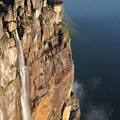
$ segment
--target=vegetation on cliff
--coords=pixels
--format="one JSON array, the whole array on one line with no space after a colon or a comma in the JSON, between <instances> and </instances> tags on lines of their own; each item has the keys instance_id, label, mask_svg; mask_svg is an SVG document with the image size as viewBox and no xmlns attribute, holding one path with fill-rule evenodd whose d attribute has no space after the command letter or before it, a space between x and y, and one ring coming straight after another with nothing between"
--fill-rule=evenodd
<instances>
[{"instance_id":1,"label":"vegetation on cliff","mask_svg":"<svg viewBox=\"0 0 120 120\"><path fill-rule=\"evenodd\" d=\"M6 87L1 86L2 90L1 92L1 96L4 95L5 97L5 93L7 89L14 81L15 80L12 80L8 82Z\"/></svg>"}]
</instances>

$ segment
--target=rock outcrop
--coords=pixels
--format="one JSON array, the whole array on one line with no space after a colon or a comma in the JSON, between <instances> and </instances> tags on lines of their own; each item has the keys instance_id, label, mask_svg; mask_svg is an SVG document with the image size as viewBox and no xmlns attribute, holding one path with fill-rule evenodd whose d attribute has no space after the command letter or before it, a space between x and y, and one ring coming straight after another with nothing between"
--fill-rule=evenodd
<instances>
[{"instance_id":1,"label":"rock outcrop","mask_svg":"<svg viewBox=\"0 0 120 120\"><path fill-rule=\"evenodd\" d=\"M18 63L18 59L19 53L17 47L16 39L14 35L14 31L17 30L22 43L23 50L26 69L28 74L29 92L30 115L30 119L33 120L76 120L80 118L80 112L79 103L77 99L73 93L71 93L73 83L74 75L74 64L72 58L72 56L69 33L64 24L61 20L59 12L61 11L62 7L62 1L48 0L2 0L0 3L0 120L18 120L22 119L21 108L21 93L20 88L21 84L21 80Z\"/></svg>"}]
</instances>

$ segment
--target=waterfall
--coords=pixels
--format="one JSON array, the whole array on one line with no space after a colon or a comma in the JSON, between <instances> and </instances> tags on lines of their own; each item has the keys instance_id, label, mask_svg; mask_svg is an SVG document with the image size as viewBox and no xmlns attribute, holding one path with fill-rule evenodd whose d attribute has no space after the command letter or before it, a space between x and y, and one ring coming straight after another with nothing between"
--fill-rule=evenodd
<instances>
[{"instance_id":1,"label":"waterfall","mask_svg":"<svg viewBox=\"0 0 120 120\"><path fill-rule=\"evenodd\" d=\"M20 73L21 83L21 99L22 113L22 120L30 120L30 116L29 103L29 82L27 78L27 72L26 67L24 62L24 58L22 46L21 41L18 34L17 30L15 30L14 35L16 41L18 53L18 58L19 66L18 68Z\"/></svg>"}]
</instances>

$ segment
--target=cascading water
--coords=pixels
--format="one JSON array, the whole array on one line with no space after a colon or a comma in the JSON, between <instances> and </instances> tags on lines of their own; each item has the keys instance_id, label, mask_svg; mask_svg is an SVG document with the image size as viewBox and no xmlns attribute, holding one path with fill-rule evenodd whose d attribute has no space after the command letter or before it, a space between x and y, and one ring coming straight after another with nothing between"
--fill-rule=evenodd
<instances>
[{"instance_id":1,"label":"cascading water","mask_svg":"<svg viewBox=\"0 0 120 120\"><path fill-rule=\"evenodd\" d=\"M29 103L29 84L26 82L28 82L27 75L26 67L24 61L23 51L21 41L18 34L17 30L15 30L14 34L16 42L16 43L18 46L17 47L18 51L18 55L19 69L21 80L21 99L22 113L22 119L25 120L30 120L30 116Z\"/></svg>"}]
</instances>

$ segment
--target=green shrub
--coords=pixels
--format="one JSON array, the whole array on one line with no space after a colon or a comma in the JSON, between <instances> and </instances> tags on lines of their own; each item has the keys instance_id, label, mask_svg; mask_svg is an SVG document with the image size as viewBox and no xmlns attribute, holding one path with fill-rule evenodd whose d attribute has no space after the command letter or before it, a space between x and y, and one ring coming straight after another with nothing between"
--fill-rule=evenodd
<instances>
[{"instance_id":1,"label":"green shrub","mask_svg":"<svg viewBox=\"0 0 120 120\"><path fill-rule=\"evenodd\" d=\"M1 47L0 50L0 55L3 60L5 56L4 55L4 51L1 50Z\"/></svg>"},{"instance_id":2,"label":"green shrub","mask_svg":"<svg viewBox=\"0 0 120 120\"><path fill-rule=\"evenodd\" d=\"M46 54L48 55L52 50L52 48L50 46L49 49L43 52L42 55L42 56Z\"/></svg>"},{"instance_id":3,"label":"green shrub","mask_svg":"<svg viewBox=\"0 0 120 120\"><path fill-rule=\"evenodd\" d=\"M2 90L1 92L1 96L4 95L5 97L5 93L7 89L14 81L15 80L12 80L8 82L6 87L1 86Z\"/></svg>"},{"instance_id":4,"label":"green shrub","mask_svg":"<svg viewBox=\"0 0 120 120\"><path fill-rule=\"evenodd\" d=\"M39 41L39 47L41 47L41 43Z\"/></svg>"},{"instance_id":5,"label":"green shrub","mask_svg":"<svg viewBox=\"0 0 120 120\"><path fill-rule=\"evenodd\" d=\"M11 69L15 67L15 65L11 65L10 68Z\"/></svg>"},{"instance_id":6,"label":"green shrub","mask_svg":"<svg viewBox=\"0 0 120 120\"><path fill-rule=\"evenodd\" d=\"M5 26L3 29L4 32L7 32L7 28Z\"/></svg>"},{"instance_id":7,"label":"green shrub","mask_svg":"<svg viewBox=\"0 0 120 120\"><path fill-rule=\"evenodd\" d=\"M50 61L51 61L56 58L56 55L53 55L48 57Z\"/></svg>"},{"instance_id":8,"label":"green shrub","mask_svg":"<svg viewBox=\"0 0 120 120\"><path fill-rule=\"evenodd\" d=\"M10 4L8 7L7 5L7 9L11 9L12 7Z\"/></svg>"},{"instance_id":9,"label":"green shrub","mask_svg":"<svg viewBox=\"0 0 120 120\"><path fill-rule=\"evenodd\" d=\"M49 9L48 8L47 13L50 13L52 11Z\"/></svg>"},{"instance_id":10,"label":"green shrub","mask_svg":"<svg viewBox=\"0 0 120 120\"><path fill-rule=\"evenodd\" d=\"M48 44L48 39L46 39L44 40L44 44L45 46L47 42Z\"/></svg>"},{"instance_id":11,"label":"green shrub","mask_svg":"<svg viewBox=\"0 0 120 120\"><path fill-rule=\"evenodd\" d=\"M55 38L54 32L50 37L49 39L50 41Z\"/></svg>"},{"instance_id":12,"label":"green shrub","mask_svg":"<svg viewBox=\"0 0 120 120\"><path fill-rule=\"evenodd\" d=\"M25 26L26 27L27 26L27 22L21 21L21 25Z\"/></svg>"},{"instance_id":13,"label":"green shrub","mask_svg":"<svg viewBox=\"0 0 120 120\"><path fill-rule=\"evenodd\" d=\"M52 48L50 46L49 48L46 52L47 56L52 50Z\"/></svg>"},{"instance_id":14,"label":"green shrub","mask_svg":"<svg viewBox=\"0 0 120 120\"><path fill-rule=\"evenodd\" d=\"M5 88L1 86L2 87L1 96L4 95L5 97L6 88Z\"/></svg>"},{"instance_id":15,"label":"green shrub","mask_svg":"<svg viewBox=\"0 0 120 120\"><path fill-rule=\"evenodd\" d=\"M35 20L34 21L34 17L32 16L27 16L26 14L25 19L27 21L21 21L21 24L25 26L26 27L28 25L33 25Z\"/></svg>"},{"instance_id":16,"label":"green shrub","mask_svg":"<svg viewBox=\"0 0 120 120\"><path fill-rule=\"evenodd\" d=\"M35 21L33 16L28 16L28 20L31 25L34 24L34 20Z\"/></svg>"},{"instance_id":17,"label":"green shrub","mask_svg":"<svg viewBox=\"0 0 120 120\"><path fill-rule=\"evenodd\" d=\"M46 53L46 51L42 53L42 55L43 57Z\"/></svg>"},{"instance_id":18,"label":"green shrub","mask_svg":"<svg viewBox=\"0 0 120 120\"><path fill-rule=\"evenodd\" d=\"M65 27L65 25L62 21L61 23L61 27Z\"/></svg>"},{"instance_id":19,"label":"green shrub","mask_svg":"<svg viewBox=\"0 0 120 120\"><path fill-rule=\"evenodd\" d=\"M20 13L22 9L22 7L18 9L19 14Z\"/></svg>"},{"instance_id":20,"label":"green shrub","mask_svg":"<svg viewBox=\"0 0 120 120\"><path fill-rule=\"evenodd\" d=\"M45 23L49 25L50 23L50 19L47 19L46 18Z\"/></svg>"},{"instance_id":21,"label":"green shrub","mask_svg":"<svg viewBox=\"0 0 120 120\"><path fill-rule=\"evenodd\" d=\"M12 80L7 83L7 88L15 81L13 80Z\"/></svg>"},{"instance_id":22,"label":"green shrub","mask_svg":"<svg viewBox=\"0 0 120 120\"><path fill-rule=\"evenodd\" d=\"M6 45L7 44L9 43L9 36L5 33L2 38L2 39Z\"/></svg>"},{"instance_id":23,"label":"green shrub","mask_svg":"<svg viewBox=\"0 0 120 120\"><path fill-rule=\"evenodd\" d=\"M70 34L68 34L68 37L67 42L70 42L71 41Z\"/></svg>"},{"instance_id":24,"label":"green shrub","mask_svg":"<svg viewBox=\"0 0 120 120\"><path fill-rule=\"evenodd\" d=\"M56 55L53 55L52 58L55 59L57 58Z\"/></svg>"},{"instance_id":25,"label":"green shrub","mask_svg":"<svg viewBox=\"0 0 120 120\"><path fill-rule=\"evenodd\" d=\"M47 14L48 13L52 12L52 6L49 5L47 10Z\"/></svg>"},{"instance_id":26,"label":"green shrub","mask_svg":"<svg viewBox=\"0 0 120 120\"><path fill-rule=\"evenodd\" d=\"M52 12L52 8L53 9L51 5L48 5L48 7Z\"/></svg>"},{"instance_id":27,"label":"green shrub","mask_svg":"<svg viewBox=\"0 0 120 120\"><path fill-rule=\"evenodd\" d=\"M61 21L61 26L59 30L60 34L63 34L65 37L66 33L68 33L68 30L66 28L64 23L62 22Z\"/></svg>"}]
</instances>

